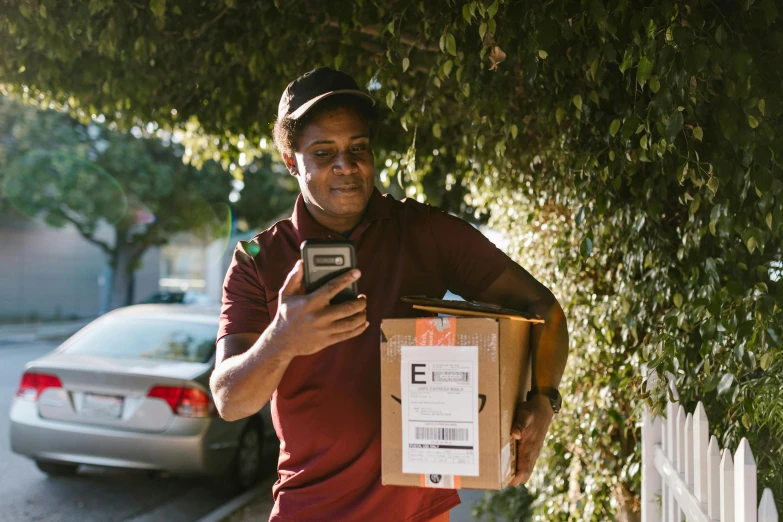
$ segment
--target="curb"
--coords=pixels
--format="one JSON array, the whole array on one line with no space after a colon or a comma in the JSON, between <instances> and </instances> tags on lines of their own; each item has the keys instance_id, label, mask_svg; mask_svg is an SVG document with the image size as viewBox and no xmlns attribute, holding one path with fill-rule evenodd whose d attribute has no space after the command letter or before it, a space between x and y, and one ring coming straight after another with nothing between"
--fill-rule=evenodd
<instances>
[{"instance_id":1,"label":"curb","mask_svg":"<svg viewBox=\"0 0 783 522\"><path fill-rule=\"evenodd\" d=\"M271 488L271 483L267 480L255 487L236 497L235 497L195 522L219 522L226 518L247 504L254 500L265 492L269 492Z\"/></svg>"}]
</instances>

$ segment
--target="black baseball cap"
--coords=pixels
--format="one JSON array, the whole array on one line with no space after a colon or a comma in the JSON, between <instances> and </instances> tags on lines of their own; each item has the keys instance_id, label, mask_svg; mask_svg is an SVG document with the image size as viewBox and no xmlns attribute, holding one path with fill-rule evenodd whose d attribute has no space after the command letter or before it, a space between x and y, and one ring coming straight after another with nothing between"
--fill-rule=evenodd
<instances>
[{"instance_id":1,"label":"black baseball cap","mask_svg":"<svg viewBox=\"0 0 783 522\"><path fill-rule=\"evenodd\" d=\"M278 121L286 118L296 120L300 118L317 103L327 97L337 94L351 94L362 98L374 105L374 100L366 93L362 91L352 77L345 73L326 67L320 67L306 73L290 83L285 90L281 98L278 109Z\"/></svg>"}]
</instances>

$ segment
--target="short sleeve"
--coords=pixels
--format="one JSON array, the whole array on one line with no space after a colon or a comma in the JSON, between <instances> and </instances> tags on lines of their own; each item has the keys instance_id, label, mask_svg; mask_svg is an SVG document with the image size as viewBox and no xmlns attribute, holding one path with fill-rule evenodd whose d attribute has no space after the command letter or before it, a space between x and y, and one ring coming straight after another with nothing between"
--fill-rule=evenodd
<instances>
[{"instance_id":1,"label":"short sleeve","mask_svg":"<svg viewBox=\"0 0 783 522\"><path fill-rule=\"evenodd\" d=\"M265 289L258 275L254 258L245 252L241 243L235 248L232 261L227 271L223 286L222 305L217 340L227 335L241 333L263 333L270 323Z\"/></svg>"},{"instance_id":2,"label":"short sleeve","mask_svg":"<svg viewBox=\"0 0 783 522\"><path fill-rule=\"evenodd\" d=\"M466 299L475 299L493 283L503 272L511 261L509 257L497 247L477 229L462 219L448 214L437 208L431 207L429 220L434 243L438 251L439 265L445 273L447 286L450 291Z\"/></svg>"}]
</instances>

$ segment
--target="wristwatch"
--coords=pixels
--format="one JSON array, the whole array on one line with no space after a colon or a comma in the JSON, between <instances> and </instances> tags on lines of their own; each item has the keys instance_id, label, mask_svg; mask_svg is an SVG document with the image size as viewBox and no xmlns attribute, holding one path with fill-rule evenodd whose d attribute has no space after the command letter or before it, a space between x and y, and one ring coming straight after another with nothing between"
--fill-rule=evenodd
<instances>
[{"instance_id":1,"label":"wristwatch","mask_svg":"<svg viewBox=\"0 0 783 522\"><path fill-rule=\"evenodd\" d=\"M542 387L534 387L527 393L526 400L530 401L531 397L538 394L546 396L549 400L555 414L559 413L562 405L562 398L559 392L556 388Z\"/></svg>"}]
</instances>

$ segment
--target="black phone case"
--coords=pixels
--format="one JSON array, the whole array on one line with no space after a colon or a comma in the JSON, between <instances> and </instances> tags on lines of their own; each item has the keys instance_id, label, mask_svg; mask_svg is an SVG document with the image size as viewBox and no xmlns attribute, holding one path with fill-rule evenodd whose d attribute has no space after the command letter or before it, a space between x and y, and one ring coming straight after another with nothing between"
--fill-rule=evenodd
<instances>
[{"instance_id":1,"label":"black phone case","mask_svg":"<svg viewBox=\"0 0 783 522\"><path fill-rule=\"evenodd\" d=\"M354 245L349 241L313 240L307 240L301 243L300 249L303 262L305 287L306 293L310 293L316 290L329 281L347 272L356 267L356 255ZM312 274L312 267L309 266L309 258L307 252L320 247L346 247L349 253L349 261L348 266L336 268L328 275L323 277L317 281L313 281ZM358 295L358 285L355 280L351 285L344 289L330 301L333 304L344 302L352 299L356 299Z\"/></svg>"}]
</instances>

